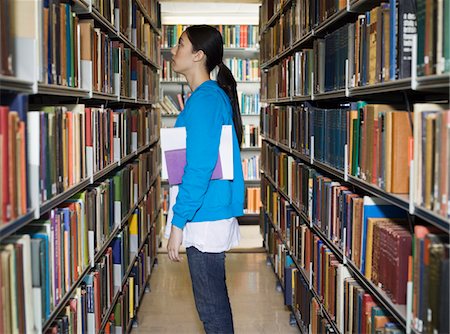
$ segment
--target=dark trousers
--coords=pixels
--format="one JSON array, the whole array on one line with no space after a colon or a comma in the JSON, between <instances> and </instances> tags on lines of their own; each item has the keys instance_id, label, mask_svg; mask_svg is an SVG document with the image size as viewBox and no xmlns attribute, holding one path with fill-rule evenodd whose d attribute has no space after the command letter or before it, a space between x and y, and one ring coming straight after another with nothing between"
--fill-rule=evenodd
<instances>
[{"instance_id":1,"label":"dark trousers","mask_svg":"<svg viewBox=\"0 0 450 334\"><path fill-rule=\"evenodd\" d=\"M192 283L195 302L198 313L207 334L212 334L221 333L225 334L234 333L232 313L227 290L225 271L225 253L208 253L200 252L196 247L188 247L186 250Z\"/></svg>"}]
</instances>

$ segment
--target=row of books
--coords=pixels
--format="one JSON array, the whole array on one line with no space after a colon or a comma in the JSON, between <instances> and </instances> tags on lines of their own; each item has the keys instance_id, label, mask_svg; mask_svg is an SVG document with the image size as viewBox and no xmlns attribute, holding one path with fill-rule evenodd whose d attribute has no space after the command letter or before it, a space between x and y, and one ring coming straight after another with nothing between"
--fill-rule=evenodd
<instances>
[{"instance_id":1,"label":"row of books","mask_svg":"<svg viewBox=\"0 0 450 334\"><path fill-rule=\"evenodd\" d=\"M418 270L417 257L422 255L414 250L414 240L424 238L428 233L437 235L436 239L443 249L436 253L438 266L448 261L448 252L443 251L448 245L448 236L445 232L434 229L419 229L413 235L408 224L407 213L401 209L379 198L369 197L352 191L345 185L321 174L316 170L282 153L275 159L276 167L270 164L264 165L266 175L276 175L277 190L268 180L262 181L264 205L272 215L272 220L283 231L295 257L299 259L300 264L309 261L303 257L304 245L298 242L299 233L294 227L296 221L291 218L300 212L305 221L318 230L348 258L367 280L382 288L395 304L406 304L407 282L411 280L412 263L416 262L414 270ZM297 208L291 207L284 197L278 193L279 188ZM448 305L448 301L441 297L437 290L433 297ZM278 154L270 146L264 154ZM448 278L441 274L437 279L447 282ZM416 287L423 287L415 277ZM439 323L436 313L434 322Z\"/></svg>"},{"instance_id":2,"label":"row of books","mask_svg":"<svg viewBox=\"0 0 450 334\"><path fill-rule=\"evenodd\" d=\"M267 1L262 1L261 5L259 9L259 20L261 28L263 28L274 15L280 10L282 6L284 6L287 1L285 0L269 0Z\"/></svg>"},{"instance_id":3,"label":"row of books","mask_svg":"<svg viewBox=\"0 0 450 334\"><path fill-rule=\"evenodd\" d=\"M1 162L2 177L0 182L2 189L1 199L2 205L0 220L3 224L22 216L29 207L33 209L99 171L149 143L158 135L159 123L159 114L146 107L135 109L122 109L88 108L83 105L50 106L33 108L29 111L26 95L22 94L4 95L7 105L0 107L1 123L1 145L2 149Z\"/></svg>"},{"instance_id":4,"label":"row of books","mask_svg":"<svg viewBox=\"0 0 450 334\"><path fill-rule=\"evenodd\" d=\"M298 12L295 10L296 6L292 5L281 15L275 25L272 26L261 35L261 39L260 50L261 60L263 63L273 58L289 47L297 40L296 31L294 28Z\"/></svg>"},{"instance_id":5,"label":"row of books","mask_svg":"<svg viewBox=\"0 0 450 334\"><path fill-rule=\"evenodd\" d=\"M151 59L158 59L159 55L156 53L159 51L160 39L157 33L151 29L151 23L146 18L145 14L140 9L136 1L132 0L120 0L115 2L115 12L119 13L119 17L116 17L115 20L111 21L120 32L127 37L128 40ZM158 6L160 4L155 1L150 1L151 7Z\"/></svg>"},{"instance_id":6,"label":"row of books","mask_svg":"<svg viewBox=\"0 0 450 334\"><path fill-rule=\"evenodd\" d=\"M2 14L8 14L2 22L2 57L0 73L29 81L37 81L44 84L52 84L141 99L153 97L157 91L157 76L152 67L134 50L137 48L157 65L159 61L159 42L157 34L150 30L150 25L145 22L145 31L136 35L141 38L133 42L134 48L129 48L127 44L113 39L107 31L96 27L94 19L89 19L78 15L72 5L58 0L54 0L35 5L38 17L28 17L25 10L20 3L14 2L3 3ZM37 59L36 64L30 64L26 66L27 60L24 55L31 55ZM21 23L31 19L37 24L30 24L25 30ZM38 74L37 78L33 75L34 71ZM114 15L113 6L110 12Z\"/></svg>"},{"instance_id":7,"label":"row of books","mask_svg":"<svg viewBox=\"0 0 450 334\"><path fill-rule=\"evenodd\" d=\"M395 304L406 304L406 281L413 281L413 327L420 332L436 331L447 332L449 324L446 315L449 306L448 293L443 295L442 292L448 291L448 267L449 261L448 252L449 242L448 235L441 231L417 224L412 235L405 218L381 218L388 216L398 216L393 212L396 208L376 199L364 198L362 217L367 221L367 237L359 240L357 231L350 234L353 243L361 242L366 245L366 261L364 270L356 257L350 258L369 281L385 290ZM270 183L263 181L263 191L264 205L271 220L275 225L284 239L290 253L302 269L306 277L312 277L312 285L323 304L342 332L366 332L360 326L367 327L367 320L357 324L347 319L349 311L342 308L351 303L345 294L350 285L361 287L351 276L346 268L338 261L333 252L303 217L299 217L297 211L292 208ZM325 209L334 212L346 212L332 207L332 201L325 200ZM382 321L391 321L387 310L380 311L378 315L386 317ZM344 304L342 304L342 287L335 286L344 279ZM313 195L313 201L322 202L321 198ZM427 261L427 256L434 256L433 262ZM367 300L373 303L373 297ZM360 210L355 207L352 212ZM426 310L430 311L428 319ZM287 280L290 275L284 275Z\"/></svg>"},{"instance_id":8,"label":"row of books","mask_svg":"<svg viewBox=\"0 0 450 334\"><path fill-rule=\"evenodd\" d=\"M82 87L93 91L141 99L148 99L156 95L158 91L158 76L148 64L139 59L137 55L132 53L132 49L128 48L121 42L112 40L107 33L95 27L95 21L91 19L80 20L81 64L82 75L86 72L86 78L82 78ZM88 76L92 69L92 77Z\"/></svg>"},{"instance_id":9,"label":"row of books","mask_svg":"<svg viewBox=\"0 0 450 334\"><path fill-rule=\"evenodd\" d=\"M223 62L231 71L236 81L260 81L260 75L259 60L251 59L242 59L234 57L232 58L225 58Z\"/></svg>"},{"instance_id":10,"label":"row of books","mask_svg":"<svg viewBox=\"0 0 450 334\"><path fill-rule=\"evenodd\" d=\"M182 110L181 111L180 104L182 103L182 99L181 94L177 94L178 102L178 104L170 95L166 94L159 102L160 107L161 105L161 111L163 116L168 115L176 115L180 114ZM184 108L184 104L183 102L183 106Z\"/></svg>"},{"instance_id":11,"label":"row of books","mask_svg":"<svg viewBox=\"0 0 450 334\"><path fill-rule=\"evenodd\" d=\"M221 33L225 47L230 48L257 48L259 45L259 28L255 25L212 25ZM188 26L186 25L163 25L162 30L162 48L171 48L177 45L179 37Z\"/></svg>"},{"instance_id":12,"label":"row of books","mask_svg":"<svg viewBox=\"0 0 450 334\"><path fill-rule=\"evenodd\" d=\"M251 93L245 93L241 91L238 91L238 100L241 114L244 115L259 115L260 105L260 97L258 93L255 94Z\"/></svg>"},{"instance_id":13,"label":"row of books","mask_svg":"<svg viewBox=\"0 0 450 334\"><path fill-rule=\"evenodd\" d=\"M240 146L244 148L247 147L261 147L261 144L262 140L260 134L260 127L257 125L250 124L247 124L243 125L243 135L242 146Z\"/></svg>"},{"instance_id":14,"label":"row of books","mask_svg":"<svg viewBox=\"0 0 450 334\"><path fill-rule=\"evenodd\" d=\"M449 13L450 5L447 1L429 0L416 0L417 34L417 73L419 76L424 75L441 74L450 72L450 28L449 24L450 20L450 15Z\"/></svg>"},{"instance_id":15,"label":"row of books","mask_svg":"<svg viewBox=\"0 0 450 334\"><path fill-rule=\"evenodd\" d=\"M289 11L294 12L295 20L291 25L292 33L298 38L299 38L310 32L312 28L316 27L327 20L332 16L346 7L346 2L341 0L334 1L320 0L297 0L291 2L292 5L280 17L280 21L284 15L285 16L290 15ZM260 25L264 26L267 22L287 1L280 1L268 0L262 2L262 6L260 16Z\"/></svg>"},{"instance_id":16,"label":"row of books","mask_svg":"<svg viewBox=\"0 0 450 334\"><path fill-rule=\"evenodd\" d=\"M242 159L242 166L244 178L244 180L259 180L260 178L260 157L258 156L253 156L251 157Z\"/></svg>"},{"instance_id":17,"label":"row of books","mask_svg":"<svg viewBox=\"0 0 450 334\"><path fill-rule=\"evenodd\" d=\"M309 77L314 73L314 93L322 93L335 90L344 89L348 79L348 87L357 87L411 77L412 59L412 50L416 47L413 42L414 36L417 32L417 65L417 75L443 74L449 72L450 56L450 43L447 43L445 26L447 13L444 3L432 0L419 2L417 13L415 4L411 1L392 1L375 7L364 14L359 15L356 22L347 24L331 32L324 37L315 39L313 45L314 54L313 67L305 67L310 71L305 75ZM282 16L276 25L262 36L261 48L262 62L269 60L291 45L296 39L292 35L292 14L295 6ZM437 19L431 24L425 24L430 16L426 16L430 11L437 14ZM283 81L281 77L275 82L281 85ZM333 10L326 12L328 17ZM314 24L308 24L307 27L314 27ZM289 90L283 90L287 95ZM301 19L304 15L299 14Z\"/></svg>"},{"instance_id":18,"label":"row of books","mask_svg":"<svg viewBox=\"0 0 450 334\"><path fill-rule=\"evenodd\" d=\"M96 259L117 231L123 229L120 233L121 240L126 240L127 253L123 253L115 262L122 260L126 268L137 251L137 247L149 232L157 208L160 194L155 185L150 186L151 179L155 179L157 171L145 169L152 153L143 153L132 164L126 166L109 179L95 184L53 209L48 214L29 224L15 235L5 239L1 246L2 262L2 285L5 293L0 296L0 302L5 311L4 316L0 318L0 328L2 332L30 332L34 329L42 333L42 327L53 311L64 299L75 283L80 279L86 280L91 276L81 277L88 268L104 268L104 258L112 255L109 247L97 263ZM121 221L129 216L126 222Z\"/></svg>"},{"instance_id":19,"label":"row of books","mask_svg":"<svg viewBox=\"0 0 450 334\"><path fill-rule=\"evenodd\" d=\"M108 333L127 332L136 314L146 288L148 279L154 259L150 250L155 236L154 230L146 239L145 243L137 256L132 261L131 271L126 278L123 285L121 281L126 276L120 276L122 271L129 270L130 266L126 267L120 262L122 257L128 252L121 244L125 234L125 230L115 239L107 249L105 255L90 273L86 276L70 299L68 304L47 329L47 333L53 333L80 332L101 332ZM120 286L114 285L119 281Z\"/></svg>"},{"instance_id":20,"label":"row of books","mask_svg":"<svg viewBox=\"0 0 450 334\"><path fill-rule=\"evenodd\" d=\"M313 70L314 60L314 54L313 50L301 50L285 58L279 63L269 68L267 72L262 72L261 77L261 95L263 99L269 99L299 96L309 96L312 92L312 81L311 74Z\"/></svg>"},{"instance_id":21,"label":"row of books","mask_svg":"<svg viewBox=\"0 0 450 334\"><path fill-rule=\"evenodd\" d=\"M307 230L303 235L303 239L298 241L307 244L305 251L310 261L306 267L301 264L299 269L295 264L290 251L273 227L269 225L267 217L265 214L266 234L269 251L274 261L277 274L284 287L285 304L292 307L299 320L303 332L312 333L325 333L334 332L332 327L336 327L342 333L403 333L400 326L379 303L375 301L373 296L364 289L351 275L347 268L336 260L331 252L317 236L313 236L311 231L304 225L300 225ZM322 312L326 311L333 324L329 320ZM313 282L309 281L312 276ZM310 268L309 263L313 263Z\"/></svg>"},{"instance_id":22,"label":"row of books","mask_svg":"<svg viewBox=\"0 0 450 334\"><path fill-rule=\"evenodd\" d=\"M446 199L450 189L448 170L448 162L450 142L450 135L448 131L449 117L448 105L438 104L414 104L412 113L403 110L397 106L357 102L338 109L322 109L313 107L307 103L296 107L272 106L262 109L262 130L265 135L295 150L306 157L311 157L314 153L314 159L354 176L375 185L388 192L399 194L410 194L417 205L433 211L442 216L449 217L450 209ZM410 175L410 164L412 160L414 174ZM410 190L410 181L415 186ZM411 129L414 124L414 133Z\"/></svg>"},{"instance_id":23,"label":"row of books","mask_svg":"<svg viewBox=\"0 0 450 334\"><path fill-rule=\"evenodd\" d=\"M146 12L150 17L159 29L161 29L161 4L159 1L149 0L139 0L141 4Z\"/></svg>"},{"instance_id":24,"label":"row of books","mask_svg":"<svg viewBox=\"0 0 450 334\"><path fill-rule=\"evenodd\" d=\"M259 187L248 187L246 188L245 201L246 203L244 211L248 214L257 214L260 212L261 204L261 188Z\"/></svg>"}]
</instances>

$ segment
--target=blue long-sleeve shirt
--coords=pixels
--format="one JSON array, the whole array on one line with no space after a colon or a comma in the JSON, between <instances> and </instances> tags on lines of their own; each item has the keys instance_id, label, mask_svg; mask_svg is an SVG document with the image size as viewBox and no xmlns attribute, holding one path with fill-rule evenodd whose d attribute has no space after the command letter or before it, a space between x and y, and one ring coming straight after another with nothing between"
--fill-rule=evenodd
<instances>
[{"instance_id":1,"label":"blue long-sleeve shirt","mask_svg":"<svg viewBox=\"0 0 450 334\"><path fill-rule=\"evenodd\" d=\"M218 85L216 81L209 80L197 87L188 100L182 113L178 117L174 127L186 127L186 163L176 202L173 208L174 216L171 224L182 229L188 223L220 220L243 215L244 199L244 184L240 152L232 117L232 109L230 101L227 95ZM222 125L232 125L233 141L233 152L234 180L210 180L218 158Z\"/></svg>"}]
</instances>

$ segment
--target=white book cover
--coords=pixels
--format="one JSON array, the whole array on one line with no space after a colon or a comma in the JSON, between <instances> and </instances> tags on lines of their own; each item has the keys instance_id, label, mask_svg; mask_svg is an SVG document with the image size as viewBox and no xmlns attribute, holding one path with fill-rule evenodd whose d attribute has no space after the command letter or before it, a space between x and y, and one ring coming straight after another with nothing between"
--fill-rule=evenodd
<instances>
[{"instance_id":1,"label":"white book cover","mask_svg":"<svg viewBox=\"0 0 450 334\"><path fill-rule=\"evenodd\" d=\"M165 152L173 150L186 149L186 127L179 127L177 128L162 128L160 133L162 157L162 179L168 180L168 174L165 156ZM219 151L222 173L222 180L232 180L234 176L233 161L233 154L232 125L223 125L221 135L219 147Z\"/></svg>"}]
</instances>

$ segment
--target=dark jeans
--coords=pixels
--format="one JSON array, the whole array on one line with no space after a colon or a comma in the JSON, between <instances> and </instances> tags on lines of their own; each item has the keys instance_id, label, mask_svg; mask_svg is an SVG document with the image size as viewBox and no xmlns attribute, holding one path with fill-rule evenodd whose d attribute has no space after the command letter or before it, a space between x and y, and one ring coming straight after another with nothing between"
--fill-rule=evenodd
<instances>
[{"instance_id":1,"label":"dark jeans","mask_svg":"<svg viewBox=\"0 0 450 334\"><path fill-rule=\"evenodd\" d=\"M206 253L200 252L196 247L188 247L186 250L197 311L207 334L217 333L221 333L225 334L234 333L232 313L227 290L225 271L225 253Z\"/></svg>"}]
</instances>

